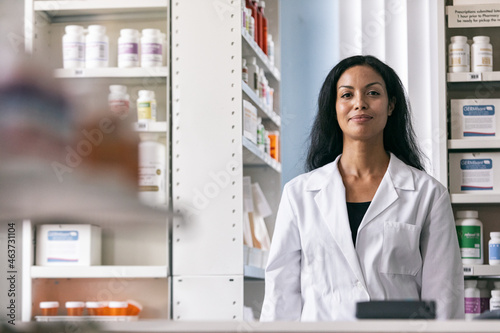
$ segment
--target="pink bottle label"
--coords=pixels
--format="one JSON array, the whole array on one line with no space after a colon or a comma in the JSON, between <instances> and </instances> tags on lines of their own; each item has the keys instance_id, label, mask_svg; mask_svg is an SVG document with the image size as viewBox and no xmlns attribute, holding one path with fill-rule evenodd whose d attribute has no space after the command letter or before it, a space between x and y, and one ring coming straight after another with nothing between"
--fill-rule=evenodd
<instances>
[{"instance_id":1,"label":"pink bottle label","mask_svg":"<svg viewBox=\"0 0 500 333\"><path fill-rule=\"evenodd\" d=\"M119 54L138 54L138 44L136 43L120 43L119 46Z\"/></svg>"},{"instance_id":2,"label":"pink bottle label","mask_svg":"<svg viewBox=\"0 0 500 333\"><path fill-rule=\"evenodd\" d=\"M474 297L475 298L469 297L465 297L465 313L468 314L479 314L480 312L481 307L480 302L480 298Z\"/></svg>"},{"instance_id":3,"label":"pink bottle label","mask_svg":"<svg viewBox=\"0 0 500 333\"><path fill-rule=\"evenodd\" d=\"M149 54L162 55L162 45L157 43L143 43L142 46L142 54Z\"/></svg>"}]
</instances>

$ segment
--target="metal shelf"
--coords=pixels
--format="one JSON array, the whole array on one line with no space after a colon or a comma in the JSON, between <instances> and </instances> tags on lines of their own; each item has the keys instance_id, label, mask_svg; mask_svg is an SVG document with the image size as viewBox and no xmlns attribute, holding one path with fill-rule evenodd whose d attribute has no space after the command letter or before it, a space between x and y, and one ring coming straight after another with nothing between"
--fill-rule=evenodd
<instances>
[{"instance_id":1,"label":"metal shelf","mask_svg":"<svg viewBox=\"0 0 500 333\"><path fill-rule=\"evenodd\" d=\"M163 66L161 67L153 67L145 68L141 67L129 68L107 67L103 68L90 68L68 69L56 69L53 75L57 78L133 78L156 77L168 78L168 67Z\"/></svg>"},{"instance_id":2,"label":"metal shelf","mask_svg":"<svg viewBox=\"0 0 500 333\"><path fill-rule=\"evenodd\" d=\"M281 125L281 117L275 112L266 107L251 88L242 80L242 90L244 93L257 108L259 116L264 119L271 119L278 129Z\"/></svg>"},{"instance_id":3,"label":"metal shelf","mask_svg":"<svg viewBox=\"0 0 500 333\"><path fill-rule=\"evenodd\" d=\"M464 270L464 275L467 276L500 276L500 264L499 266L487 265L468 265L464 264L463 266Z\"/></svg>"},{"instance_id":4,"label":"metal shelf","mask_svg":"<svg viewBox=\"0 0 500 333\"><path fill-rule=\"evenodd\" d=\"M166 278L168 275L168 270L167 266L31 266L31 278Z\"/></svg>"},{"instance_id":5,"label":"metal shelf","mask_svg":"<svg viewBox=\"0 0 500 333\"><path fill-rule=\"evenodd\" d=\"M272 158L270 155L262 151L252 142L247 138L243 136L242 138L242 142L244 149L244 155L243 162L244 160L244 165L249 166L268 166L272 168L280 174L282 169L281 163Z\"/></svg>"},{"instance_id":6,"label":"metal shelf","mask_svg":"<svg viewBox=\"0 0 500 333\"><path fill-rule=\"evenodd\" d=\"M491 72L487 72L477 73L472 72L452 73L447 73L447 81L450 82L457 82L455 83L464 82L491 82L500 81L500 72L496 71Z\"/></svg>"},{"instance_id":7,"label":"metal shelf","mask_svg":"<svg viewBox=\"0 0 500 333\"><path fill-rule=\"evenodd\" d=\"M141 123L134 123L134 130L138 132L155 133L165 133L167 130L167 124L166 122L156 121L157 122Z\"/></svg>"},{"instance_id":8,"label":"metal shelf","mask_svg":"<svg viewBox=\"0 0 500 333\"><path fill-rule=\"evenodd\" d=\"M500 139L476 138L472 139L458 139L448 140L448 149L500 149Z\"/></svg>"},{"instance_id":9,"label":"metal shelf","mask_svg":"<svg viewBox=\"0 0 500 333\"><path fill-rule=\"evenodd\" d=\"M272 78L278 82L281 80L280 73L278 69L273 65L269 61L267 56L260 48L257 44L248 33L244 30L242 30L242 35L243 57L248 57L255 56L259 67L263 67L265 73L270 73Z\"/></svg>"},{"instance_id":10,"label":"metal shelf","mask_svg":"<svg viewBox=\"0 0 500 333\"><path fill-rule=\"evenodd\" d=\"M450 195L451 199L451 203L456 204L477 204L496 203L500 203L500 193L493 193L488 193L482 194L476 194L458 193Z\"/></svg>"}]
</instances>

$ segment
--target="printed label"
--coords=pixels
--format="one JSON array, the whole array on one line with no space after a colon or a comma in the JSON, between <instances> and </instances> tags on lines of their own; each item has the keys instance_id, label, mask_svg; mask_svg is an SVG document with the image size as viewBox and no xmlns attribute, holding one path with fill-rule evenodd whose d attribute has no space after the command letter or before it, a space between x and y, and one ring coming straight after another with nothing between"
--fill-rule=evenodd
<instances>
[{"instance_id":1,"label":"printed label","mask_svg":"<svg viewBox=\"0 0 500 333\"><path fill-rule=\"evenodd\" d=\"M489 247L489 260L500 260L500 244L490 244Z\"/></svg>"},{"instance_id":2,"label":"printed label","mask_svg":"<svg viewBox=\"0 0 500 333\"><path fill-rule=\"evenodd\" d=\"M137 111L138 109L138 119L140 120L151 119L152 111L152 107L151 102L140 102L139 101Z\"/></svg>"},{"instance_id":3,"label":"printed label","mask_svg":"<svg viewBox=\"0 0 500 333\"><path fill-rule=\"evenodd\" d=\"M138 63L139 59L138 50L138 44L136 43L121 43L120 45L119 43L118 57L118 61L121 62L127 62Z\"/></svg>"},{"instance_id":4,"label":"printed label","mask_svg":"<svg viewBox=\"0 0 500 333\"><path fill-rule=\"evenodd\" d=\"M462 48L459 48L455 49L451 49L449 53L449 66L453 68L462 67L467 67L467 63L466 59L467 59L465 50Z\"/></svg>"},{"instance_id":5,"label":"printed label","mask_svg":"<svg viewBox=\"0 0 500 333\"><path fill-rule=\"evenodd\" d=\"M162 61L162 45L157 43L143 43L141 44L142 50L141 52L142 62L150 62L154 63L158 65L161 65Z\"/></svg>"},{"instance_id":6,"label":"printed label","mask_svg":"<svg viewBox=\"0 0 500 333\"><path fill-rule=\"evenodd\" d=\"M110 111L114 114L118 116L125 116L129 114L129 101L125 100L110 100L109 103Z\"/></svg>"},{"instance_id":7,"label":"printed label","mask_svg":"<svg viewBox=\"0 0 500 333\"><path fill-rule=\"evenodd\" d=\"M163 166L159 163L150 163L150 165L144 166L139 166L139 192L155 192L164 191L163 171Z\"/></svg>"},{"instance_id":8,"label":"printed label","mask_svg":"<svg viewBox=\"0 0 500 333\"><path fill-rule=\"evenodd\" d=\"M493 190L493 180L492 159L463 159L460 161L461 175L461 191L486 190Z\"/></svg>"},{"instance_id":9,"label":"printed label","mask_svg":"<svg viewBox=\"0 0 500 333\"><path fill-rule=\"evenodd\" d=\"M492 299L494 298L490 299L490 309L491 311L496 310L500 310L500 300L498 298L494 299Z\"/></svg>"},{"instance_id":10,"label":"printed label","mask_svg":"<svg viewBox=\"0 0 500 333\"><path fill-rule=\"evenodd\" d=\"M108 59L108 44L104 42L91 42L86 44L86 60L89 61L107 61Z\"/></svg>"},{"instance_id":11,"label":"printed label","mask_svg":"<svg viewBox=\"0 0 500 333\"><path fill-rule=\"evenodd\" d=\"M85 58L85 52L84 54L85 47L84 43L74 42L65 42L63 45L63 57L64 61L73 61L84 62Z\"/></svg>"},{"instance_id":12,"label":"printed label","mask_svg":"<svg viewBox=\"0 0 500 333\"><path fill-rule=\"evenodd\" d=\"M479 314L480 312L480 298L472 297L465 297L465 314Z\"/></svg>"},{"instance_id":13,"label":"printed label","mask_svg":"<svg viewBox=\"0 0 500 333\"><path fill-rule=\"evenodd\" d=\"M489 311L490 306L489 301L490 303L490 298L488 297L481 297L480 300L480 312L482 313L486 311Z\"/></svg>"},{"instance_id":14,"label":"printed label","mask_svg":"<svg viewBox=\"0 0 500 333\"><path fill-rule=\"evenodd\" d=\"M79 235L78 231L74 230L66 230L62 231L49 231L47 237L47 262L78 262L79 241Z\"/></svg>"},{"instance_id":15,"label":"printed label","mask_svg":"<svg viewBox=\"0 0 500 333\"><path fill-rule=\"evenodd\" d=\"M463 108L463 134L465 137L484 136L495 136L496 128L495 113L495 109L494 105L464 105Z\"/></svg>"},{"instance_id":16,"label":"printed label","mask_svg":"<svg viewBox=\"0 0 500 333\"><path fill-rule=\"evenodd\" d=\"M481 228L478 226L456 226L457 233L462 259L481 259Z\"/></svg>"}]
</instances>

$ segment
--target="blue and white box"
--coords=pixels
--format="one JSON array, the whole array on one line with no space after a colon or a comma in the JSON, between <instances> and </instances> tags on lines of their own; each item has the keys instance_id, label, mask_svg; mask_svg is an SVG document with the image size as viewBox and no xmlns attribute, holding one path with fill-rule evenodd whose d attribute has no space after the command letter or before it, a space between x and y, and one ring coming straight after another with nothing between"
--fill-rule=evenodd
<instances>
[{"instance_id":1,"label":"blue and white box","mask_svg":"<svg viewBox=\"0 0 500 333\"><path fill-rule=\"evenodd\" d=\"M482 152L480 153L449 153L450 180L450 189L451 193L478 193L482 194L489 193L500 193L500 153L496 152Z\"/></svg>"},{"instance_id":2,"label":"blue and white box","mask_svg":"<svg viewBox=\"0 0 500 333\"><path fill-rule=\"evenodd\" d=\"M101 228L90 224L45 224L37 226L36 245L36 265L43 266L68 266L72 265L79 266L84 266L101 265Z\"/></svg>"},{"instance_id":3,"label":"blue and white box","mask_svg":"<svg viewBox=\"0 0 500 333\"><path fill-rule=\"evenodd\" d=\"M451 115L451 139L472 139L497 138L500 136L496 129L500 129L500 117L496 115L500 110L500 99L453 99L450 101Z\"/></svg>"}]
</instances>

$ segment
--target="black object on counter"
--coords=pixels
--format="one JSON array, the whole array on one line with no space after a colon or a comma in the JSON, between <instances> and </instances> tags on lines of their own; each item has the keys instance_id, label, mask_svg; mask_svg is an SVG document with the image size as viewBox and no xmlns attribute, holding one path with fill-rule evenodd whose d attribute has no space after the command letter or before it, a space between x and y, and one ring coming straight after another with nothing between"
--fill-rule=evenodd
<instances>
[{"instance_id":1,"label":"black object on counter","mask_svg":"<svg viewBox=\"0 0 500 333\"><path fill-rule=\"evenodd\" d=\"M496 319L496 320L500 319L500 310L494 310L490 311L486 311L479 315L473 318L475 320L489 320Z\"/></svg>"},{"instance_id":2,"label":"black object on counter","mask_svg":"<svg viewBox=\"0 0 500 333\"><path fill-rule=\"evenodd\" d=\"M358 302L356 308L356 318L361 319L436 319L436 306L434 301L370 301L368 302Z\"/></svg>"}]
</instances>

